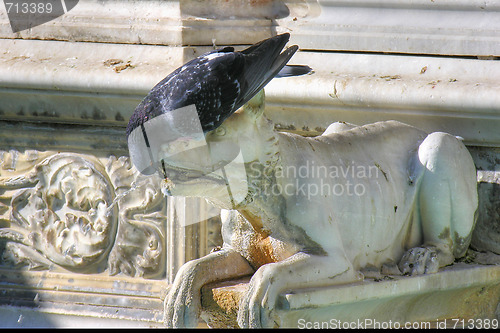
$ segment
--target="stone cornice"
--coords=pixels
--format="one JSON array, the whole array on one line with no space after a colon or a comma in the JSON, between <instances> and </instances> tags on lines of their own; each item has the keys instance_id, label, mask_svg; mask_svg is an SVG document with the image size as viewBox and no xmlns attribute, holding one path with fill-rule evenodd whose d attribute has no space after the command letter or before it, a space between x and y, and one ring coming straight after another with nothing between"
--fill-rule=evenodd
<instances>
[{"instance_id":1,"label":"stone cornice","mask_svg":"<svg viewBox=\"0 0 500 333\"><path fill-rule=\"evenodd\" d=\"M315 72L306 76L275 79L266 87L266 113L281 129L308 135L317 135L333 121L344 121L360 124L389 119L400 120L429 131L446 131L463 137L468 145L500 146L500 135L497 130L500 126L499 91L500 65L499 61L448 57L370 54L356 54L341 52L320 52L300 51L291 59L292 64L308 64ZM186 61L212 47L184 47L88 43L53 41L1 39L0 72L0 120L110 125L124 127L139 102L156 83Z\"/></svg>"}]
</instances>

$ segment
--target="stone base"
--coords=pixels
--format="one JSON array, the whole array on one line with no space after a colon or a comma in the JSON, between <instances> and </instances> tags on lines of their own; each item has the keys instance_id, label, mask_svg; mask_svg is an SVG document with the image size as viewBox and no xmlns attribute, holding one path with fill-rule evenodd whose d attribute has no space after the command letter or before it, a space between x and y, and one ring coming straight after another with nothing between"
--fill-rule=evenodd
<instances>
[{"instance_id":1,"label":"stone base","mask_svg":"<svg viewBox=\"0 0 500 333\"><path fill-rule=\"evenodd\" d=\"M278 325L282 328L358 328L371 327L394 328L408 326L413 327L477 327L500 317L500 310L498 306L500 298L500 266L457 263L434 274L410 277L404 276L378 276L366 277L364 281L350 285L343 285L312 289L298 290L288 294L282 294L278 300L277 313L281 321ZM203 288L202 298L205 309L204 318L211 328L237 327L236 319L238 304L247 286L248 278L208 285Z\"/></svg>"},{"instance_id":2,"label":"stone base","mask_svg":"<svg viewBox=\"0 0 500 333\"><path fill-rule=\"evenodd\" d=\"M40 271L18 271L11 269L0 269L0 323L1 328L14 327L78 328L87 327L163 327L163 299L168 286L166 280L143 280L120 276L109 276L102 274L90 275Z\"/></svg>"}]
</instances>

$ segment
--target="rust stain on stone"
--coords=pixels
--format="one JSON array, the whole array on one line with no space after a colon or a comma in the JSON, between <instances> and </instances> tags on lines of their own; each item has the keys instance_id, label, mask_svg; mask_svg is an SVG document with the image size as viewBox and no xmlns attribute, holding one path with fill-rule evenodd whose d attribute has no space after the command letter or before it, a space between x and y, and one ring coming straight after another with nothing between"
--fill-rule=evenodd
<instances>
[{"instance_id":1,"label":"rust stain on stone","mask_svg":"<svg viewBox=\"0 0 500 333\"><path fill-rule=\"evenodd\" d=\"M245 257L255 269L256 269L263 265L279 261L278 256L275 251L269 232L263 229L263 224L262 219L246 211L241 211L242 215L249 221L253 229L253 233L243 230L239 230L242 234L236 237L240 239L246 239L244 244L240 245L245 253Z\"/></svg>"}]
</instances>

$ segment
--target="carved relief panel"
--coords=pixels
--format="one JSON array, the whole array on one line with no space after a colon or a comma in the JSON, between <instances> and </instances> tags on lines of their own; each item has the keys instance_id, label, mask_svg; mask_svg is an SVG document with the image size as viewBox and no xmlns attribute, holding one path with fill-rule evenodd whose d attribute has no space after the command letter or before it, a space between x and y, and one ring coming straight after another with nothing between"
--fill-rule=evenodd
<instances>
[{"instance_id":1,"label":"carved relief panel","mask_svg":"<svg viewBox=\"0 0 500 333\"><path fill-rule=\"evenodd\" d=\"M121 274L132 277L161 278L165 272L165 237L166 201L159 189L160 178L142 176L133 168L127 156L99 158L87 154L11 150L0 152L0 235L1 253L0 266L23 267L29 270L64 270L82 273L100 273L106 270L110 275Z\"/></svg>"}]
</instances>

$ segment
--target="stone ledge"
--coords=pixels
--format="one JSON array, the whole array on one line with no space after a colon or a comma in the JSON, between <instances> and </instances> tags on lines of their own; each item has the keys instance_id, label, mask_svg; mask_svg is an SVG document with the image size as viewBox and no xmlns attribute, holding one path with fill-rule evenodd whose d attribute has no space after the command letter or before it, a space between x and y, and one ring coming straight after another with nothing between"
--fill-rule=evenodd
<instances>
[{"instance_id":1,"label":"stone ledge","mask_svg":"<svg viewBox=\"0 0 500 333\"><path fill-rule=\"evenodd\" d=\"M275 79L266 86L266 113L277 125L278 129L306 135L318 135L333 121L345 121L361 125L377 121L393 119L405 122L428 131L443 131L462 136L468 145L500 146L500 135L497 130L500 125L500 98L497 93L500 86L500 61L453 58L316 52L303 52L296 53L290 64L306 64L313 68L314 74L299 77ZM0 107L0 119L20 121L55 122L104 125L124 127L133 111L140 101L155 84L186 61L210 48L171 47L143 45L114 45L95 43L75 43L52 41L0 40L0 45L5 51L0 56L0 97L4 103Z\"/></svg>"},{"instance_id":2,"label":"stone ledge","mask_svg":"<svg viewBox=\"0 0 500 333\"><path fill-rule=\"evenodd\" d=\"M500 266L457 263L443 269L439 273L413 277L399 276L382 276L367 278L362 282L353 284L319 288L312 290L298 290L280 296L276 312L281 320L280 328L299 327L300 318L305 322L329 322L333 319L343 322L355 322L359 320L372 319L381 322L397 322L403 324L407 322L435 322L446 319L456 319L499 318L500 311L497 307L500 297ZM205 309L204 318L211 327L236 327L237 305L246 289L249 278L207 285L203 289L202 299Z\"/></svg>"},{"instance_id":3,"label":"stone ledge","mask_svg":"<svg viewBox=\"0 0 500 333\"><path fill-rule=\"evenodd\" d=\"M177 46L186 45L211 45L213 39L222 44L236 44L253 43L271 36L271 29L274 24L269 17L274 17L273 5L267 1L250 1L243 0L227 2L218 0L201 1L191 0L150 0L146 1L134 0L86 0L80 2L69 12L63 16L39 26L15 33L11 30L6 11L0 11L0 38L15 39L31 39L87 42Z\"/></svg>"},{"instance_id":4,"label":"stone ledge","mask_svg":"<svg viewBox=\"0 0 500 333\"><path fill-rule=\"evenodd\" d=\"M293 63L309 65L316 72L311 75L282 79L273 79L266 88L266 113L281 129L308 135L318 135L325 129L325 125L337 121L343 121L361 125L383 120L398 120L428 131L443 131L464 137L466 145L493 146L500 146L500 135L497 130L500 126L500 98L497 92L500 88L500 62L472 59L364 54L311 52L304 51L296 54L292 59Z\"/></svg>"},{"instance_id":5,"label":"stone ledge","mask_svg":"<svg viewBox=\"0 0 500 333\"><path fill-rule=\"evenodd\" d=\"M414 0L355 0L351 1L339 0L325 0L320 2L308 1L285 1L289 8L290 15L277 20L279 32L284 31L292 32L291 42L300 44L303 49L313 50L352 51L395 53L483 56L500 56L499 40L500 16L498 2L493 0L480 1L476 0L436 1Z\"/></svg>"},{"instance_id":6,"label":"stone ledge","mask_svg":"<svg viewBox=\"0 0 500 333\"><path fill-rule=\"evenodd\" d=\"M137 0L80 1L76 7L62 17L25 31L13 34L5 11L0 11L0 38L43 39L111 43L162 45L212 45L213 39L219 44L250 44L271 36L274 31L292 32L292 42L300 44L304 49L317 50L407 53L414 54L466 55L477 56L500 56L499 40L500 14L498 3L494 0L466 0L444 1L409 0L357 0L353 1L337 0L312 1L308 0L261 1L233 0L229 2L224 0L162 0L141 1Z\"/></svg>"},{"instance_id":7,"label":"stone ledge","mask_svg":"<svg viewBox=\"0 0 500 333\"><path fill-rule=\"evenodd\" d=\"M163 300L168 287L167 281L161 280L143 280L119 276L74 274L53 272L19 271L11 269L0 269L0 317L3 327L78 327L101 326L118 327L122 326L149 327L161 327L163 323Z\"/></svg>"}]
</instances>

